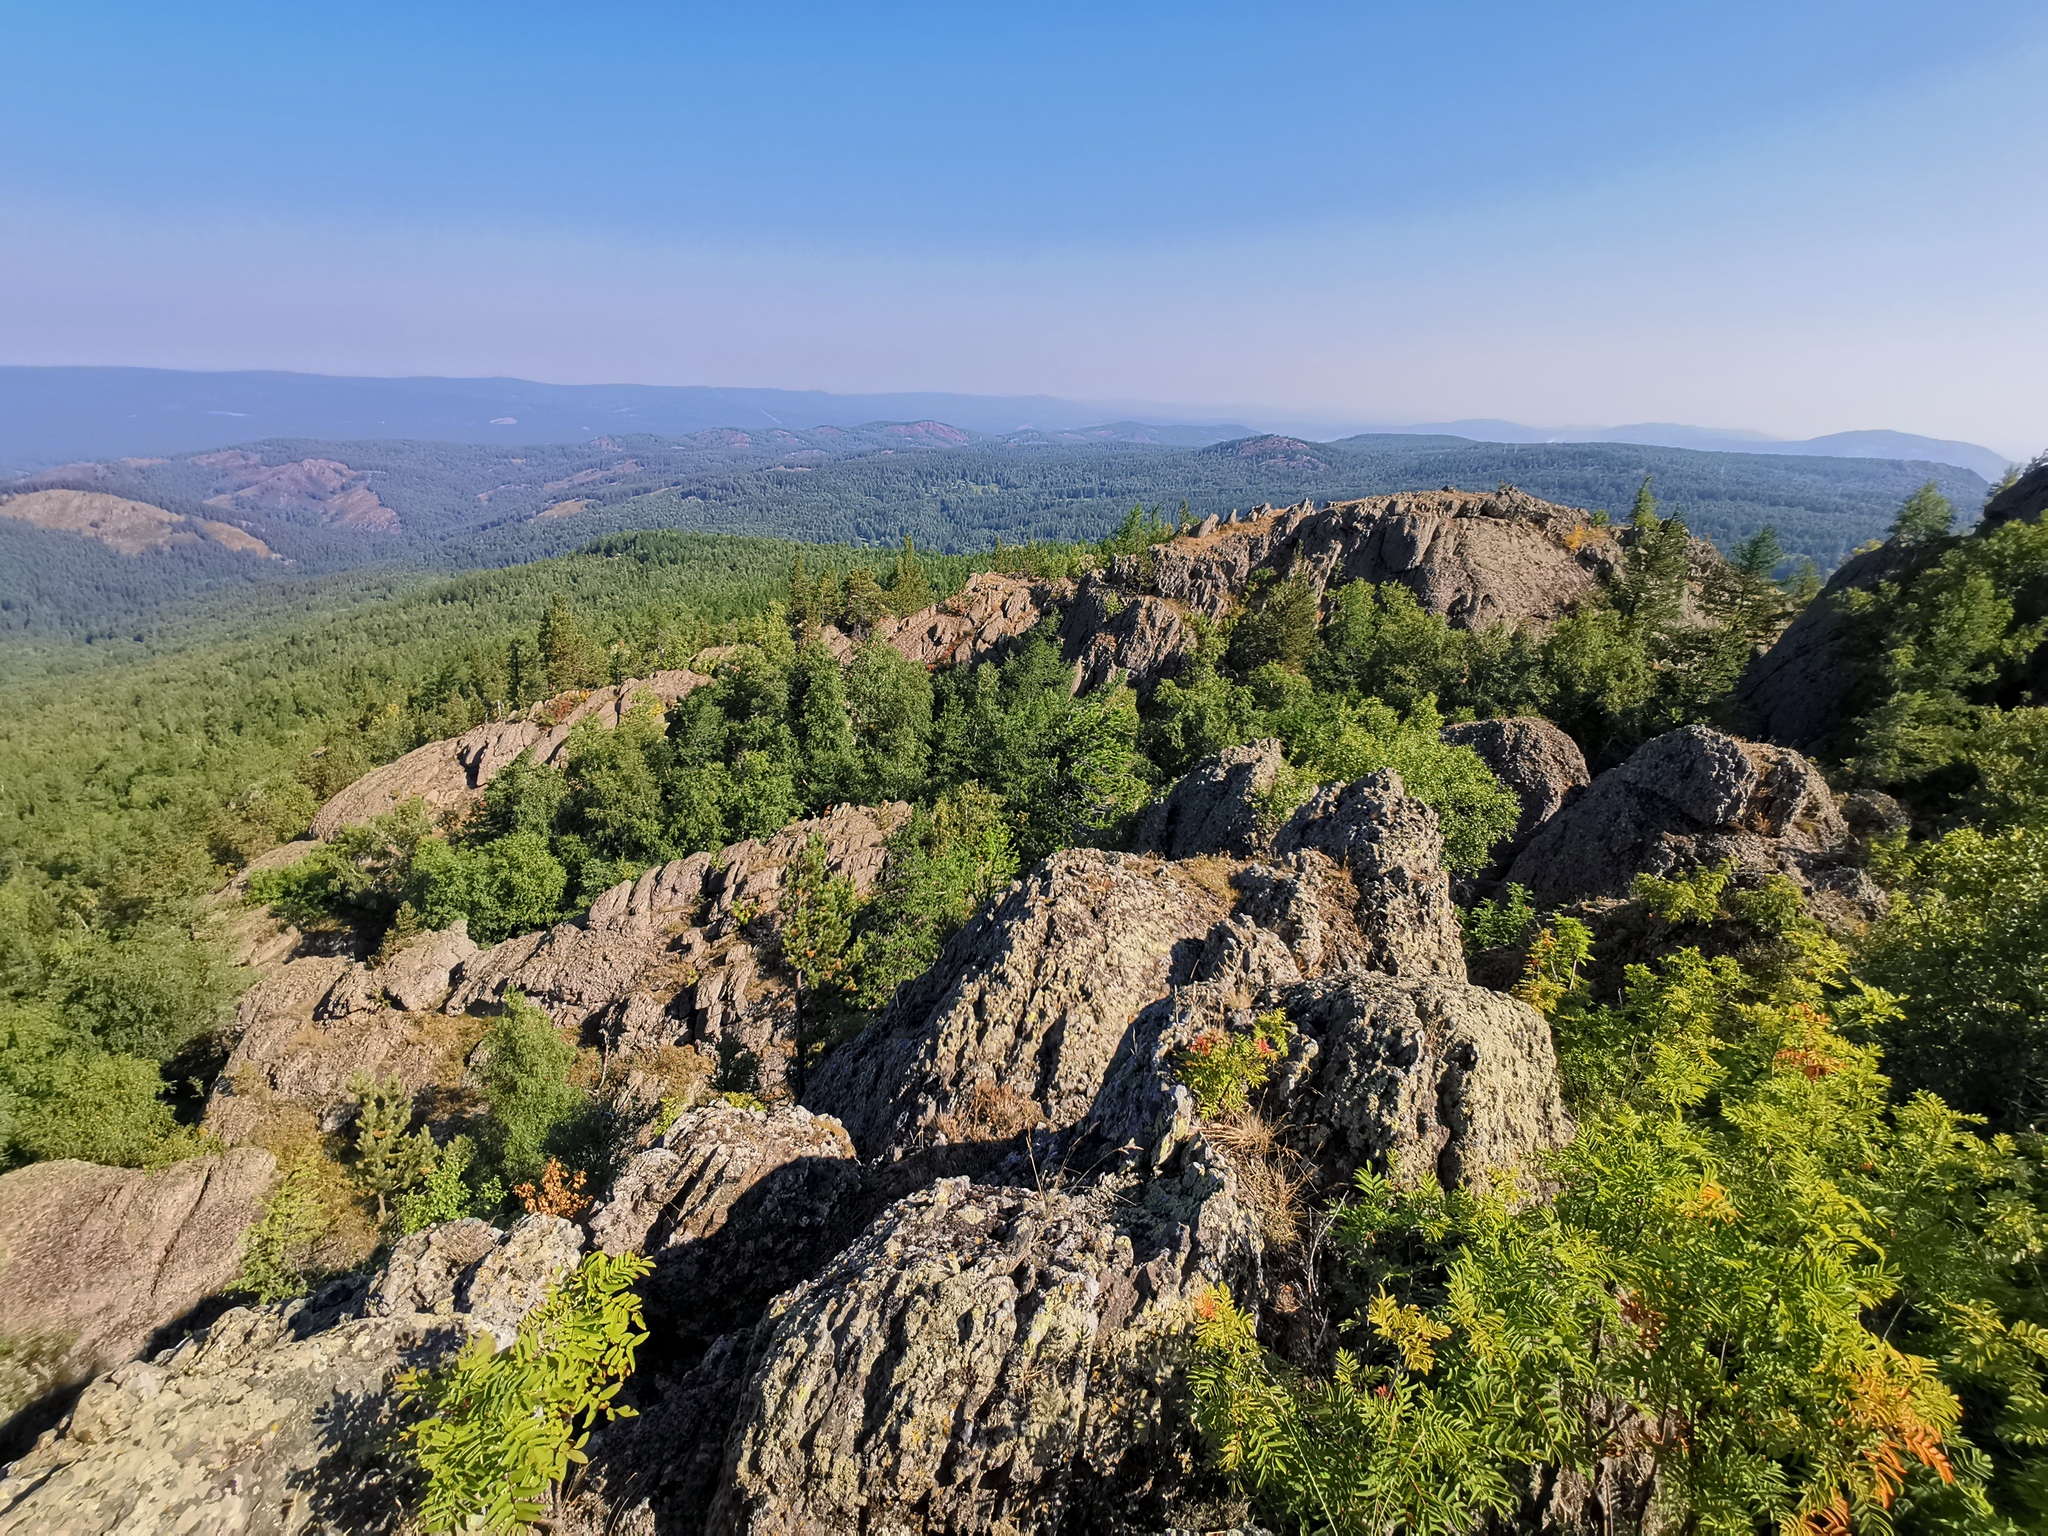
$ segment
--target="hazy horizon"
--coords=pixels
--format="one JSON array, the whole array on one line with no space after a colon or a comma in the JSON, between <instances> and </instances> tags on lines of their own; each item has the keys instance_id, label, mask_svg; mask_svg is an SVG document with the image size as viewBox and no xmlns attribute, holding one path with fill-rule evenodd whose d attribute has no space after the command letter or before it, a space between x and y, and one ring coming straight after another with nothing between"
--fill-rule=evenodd
<instances>
[{"instance_id":1,"label":"hazy horizon","mask_svg":"<svg viewBox=\"0 0 2048 1536\"><path fill-rule=\"evenodd\" d=\"M894 393L1048 396L1193 420L1286 418L1338 428L1497 419L1530 425L1680 423L1789 440L1873 428L1975 442L2020 459L2048 444L2048 288L2040 272L2048 130L2028 102L2048 59L2048 13L2007 0L1971 4L1739 5L1664 17L1616 6L1289 10L1133 6L994 17L900 6L881 17L797 6L746 14L632 5L569 22L545 7L369 7L313 18L221 4L199 16L117 4L16 11L5 24L16 66L0 163L0 362Z\"/></svg>"}]
</instances>

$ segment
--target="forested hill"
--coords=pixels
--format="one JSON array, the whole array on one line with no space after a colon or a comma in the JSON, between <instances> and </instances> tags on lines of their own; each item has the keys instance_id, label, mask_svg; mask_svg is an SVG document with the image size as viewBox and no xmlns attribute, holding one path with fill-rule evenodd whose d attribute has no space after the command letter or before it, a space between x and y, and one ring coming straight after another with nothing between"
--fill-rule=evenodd
<instances>
[{"instance_id":1,"label":"forested hill","mask_svg":"<svg viewBox=\"0 0 2048 1536\"><path fill-rule=\"evenodd\" d=\"M1086 431L980 435L932 421L804 431L713 431L682 438L630 436L527 449L419 442L331 442L284 438L197 456L65 466L0 486L0 637L136 642L173 606L201 598L243 602L249 590L372 565L440 572L514 564L569 552L614 531L671 528L772 535L813 542L890 545L907 535L933 551L965 552L1032 540L1100 537L1136 502L1207 512L1426 488L1490 489L1505 480L1545 498L1620 515L1648 474L1665 505L1723 548L1769 524L1791 554L1827 570L1883 529L1902 498L1931 478L1961 507L1976 507L1988 488L1978 476L1949 466L1899 461L1717 453L1619 444L1492 444L1445 436L1368 436L1321 444L1263 436L1197 446L1171 431L1121 423Z\"/></svg>"}]
</instances>

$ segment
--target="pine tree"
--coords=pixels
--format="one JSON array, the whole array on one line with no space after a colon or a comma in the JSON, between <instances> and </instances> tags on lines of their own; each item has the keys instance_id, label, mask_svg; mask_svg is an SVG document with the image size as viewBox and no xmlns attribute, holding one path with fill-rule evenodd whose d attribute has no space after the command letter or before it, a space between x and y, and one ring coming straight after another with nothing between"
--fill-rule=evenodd
<instances>
[{"instance_id":1,"label":"pine tree","mask_svg":"<svg viewBox=\"0 0 2048 1536\"><path fill-rule=\"evenodd\" d=\"M555 593L541 623L538 640L540 659L546 685L551 693L592 686L597 670L592 645L560 593Z\"/></svg>"},{"instance_id":2,"label":"pine tree","mask_svg":"<svg viewBox=\"0 0 2048 1536\"><path fill-rule=\"evenodd\" d=\"M398 1080L380 1081L359 1073L349 1084L349 1092L357 1098L354 1179L377 1196L379 1227L385 1222L387 1196L407 1189L424 1179L435 1161L435 1146L424 1130L416 1135L406 1134L412 1115L412 1095Z\"/></svg>"},{"instance_id":3,"label":"pine tree","mask_svg":"<svg viewBox=\"0 0 2048 1536\"><path fill-rule=\"evenodd\" d=\"M921 563L917 558L912 539L906 534L898 556L889 591L890 605L898 616L907 616L930 606L935 598Z\"/></svg>"}]
</instances>

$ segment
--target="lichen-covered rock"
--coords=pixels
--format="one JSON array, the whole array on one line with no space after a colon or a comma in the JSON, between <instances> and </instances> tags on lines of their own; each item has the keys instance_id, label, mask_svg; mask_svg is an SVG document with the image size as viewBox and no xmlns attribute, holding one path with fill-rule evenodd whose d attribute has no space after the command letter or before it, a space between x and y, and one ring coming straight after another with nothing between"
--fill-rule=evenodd
<instances>
[{"instance_id":1,"label":"lichen-covered rock","mask_svg":"<svg viewBox=\"0 0 2048 1536\"><path fill-rule=\"evenodd\" d=\"M1140 814L1133 832L1134 844L1176 860L1218 854L1246 857L1259 851L1266 838L1261 833L1259 797L1273 786L1286 766L1280 741L1269 738L1229 749L1196 763L1166 794L1152 801Z\"/></svg>"},{"instance_id":2,"label":"lichen-covered rock","mask_svg":"<svg viewBox=\"0 0 2048 1536\"><path fill-rule=\"evenodd\" d=\"M1356 920L1364 950L1359 960L1365 967L1398 975L1464 976L1462 932L1442 858L1442 839L1435 810L1408 795L1397 772L1382 769L1348 784L1325 786L1294 812L1275 837L1274 852L1283 857L1301 851L1319 851L1346 868L1357 892Z\"/></svg>"},{"instance_id":3,"label":"lichen-covered rock","mask_svg":"<svg viewBox=\"0 0 2048 1536\"><path fill-rule=\"evenodd\" d=\"M828 868L864 892L871 889L886 861L888 836L909 814L901 803L874 808L840 807L822 817L794 823L764 843L748 840L713 855L697 854L648 871L601 894L583 919L559 924L544 933L520 935L466 960L445 1006L451 1014L496 1006L515 987L565 1026L582 1029L603 1011L638 993L660 1001L643 1023L670 1018L678 1039L714 1042L737 1029L752 1031L744 1045L764 1060L764 1075L774 1077L789 1053L788 1033L769 1022L786 987L758 996L753 951L736 937L758 923L767 932L781 900L784 872L813 836L822 841ZM672 1000L693 989L695 1006L676 1008Z\"/></svg>"},{"instance_id":4,"label":"lichen-covered rock","mask_svg":"<svg viewBox=\"0 0 2048 1536\"><path fill-rule=\"evenodd\" d=\"M1457 981L1353 974L1306 983L1284 994L1288 1019L1318 1046L1310 1066L1294 1089L1286 1110L1292 1138L1339 1185L1357 1168L1368 1165L1406 1185L1432 1173L1448 1186L1520 1164L1532 1153L1563 1145L1574 1129L1563 1106L1550 1030L1541 1015L1521 1001Z\"/></svg>"},{"instance_id":5,"label":"lichen-covered rock","mask_svg":"<svg viewBox=\"0 0 2048 1536\"><path fill-rule=\"evenodd\" d=\"M722 1483L706 1525L716 1535L858 1531L880 1536L1001 1530L1053 1533L1084 1502L1100 1517L1121 1499L1157 1498L1183 1446L1178 1411L1167 1406L1194 1291L1235 1275L1255 1249L1222 1175L1200 1165L1177 1187L1179 1206L1161 1189L1153 1212L1123 1210L1110 1200L945 1180L896 1204L819 1276L778 1299L756 1333Z\"/></svg>"},{"instance_id":6,"label":"lichen-covered rock","mask_svg":"<svg viewBox=\"0 0 2048 1536\"><path fill-rule=\"evenodd\" d=\"M451 1316L457 1309L458 1290L471 1270L505 1241L506 1233L479 1219L467 1218L434 1225L402 1237L394 1247L384 1270L373 1280L366 1304L367 1315L388 1316L412 1312Z\"/></svg>"},{"instance_id":7,"label":"lichen-covered rock","mask_svg":"<svg viewBox=\"0 0 2048 1536\"><path fill-rule=\"evenodd\" d=\"M1738 740L1695 725L1651 740L1620 766L1608 771L1540 829L1509 867L1508 878L1529 888L1538 905L1555 906L1586 898L1626 896L1637 873L1667 876L1730 859L1753 875L1784 874L1808 892L1855 908L1877 898L1839 865L1850 836L1825 782L1810 760L1788 749Z\"/></svg>"},{"instance_id":8,"label":"lichen-covered rock","mask_svg":"<svg viewBox=\"0 0 2048 1536\"><path fill-rule=\"evenodd\" d=\"M1196 636L1176 605L1141 591L1119 591L1097 572L1079 582L1061 627L1063 653L1075 664L1077 692L1105 685L1114 677L1122 676L1138 684L1148 684L1176 669L1182 657L1193 648Z\"/></svg>"},{"instance_id":9,"label":"lichen-covered rock","mask_svg":"<svg viewBox=\"0 0 2048 1536\"><path fill-rule=\"evenodd\" d=\"M50 1434L0 1475L0 1536L112 1536L116 1533L174 1531L200 1536L357 1536L403 1530L414 1477L393 1455L397 1371L440 1364L480 1332L509 1343L525 1313L578 1257L581 1231L556 1217L528 1216L507 1233L474 1221L454 1222L401 1239L390 1266L368 1289L344 1284L284 1307L233 1308L199 1336L101 1377L86 1388L62 1432Z\"/></svg>"},{"instance_id":10,"label":"lichen-covered rock","mask_svg":"<svg viewBox=\"0 0 2048 1536\"><path fill-rule=\"evenodd\" d=\"M492 1333L502 1348L513 1341L520 1319L544 1298L548 1288L579 1263L585 1237L580 1227L560 1217L534 1214L522 1217L458 1284L454 1303L475 1325Z\"/></svg>"},{"instance_id":11,"label":"lichen-covered rock","mask_svg":"<svg viewBox=\"0 0 2048 1536\"><path fill-rule=\"evenodd\" d=\"M1072 582L1044 582L1021 576L981 571L970 578L961 591L947 600L901 619L884 620L872 633L917 663L931 668L967 665L994 659L1033 628L1072 591ZM820 638L844 661L859 643L852 634L828 625Z\"/></svg>"},{"instance_id":12,"label":"lichen-covered rock","mask_svg":"<svg viewBox=\"0 0 2048 1536\"><path fill-rule=\"evenodd\" d=\"M1039 1119L1057 1130L1074 1125L1087 1110L1122 1037L1137 1014L1190 972L1212 925L1227 914L1219 899L1168 865L1129 855L1074 848L1049 857L953 937L927 975L904 986L878 1022L822 1063L804 1097L812 1108L838 1116L865 1157L902 1154L915 1148L972 1138L977 1104L997 1098L1021 1107L1025 1116L1003 1138Z\"/></svg>"},{"instance_id":13,"label":"lichen-covered rock","mask_svg":"<svg viewBox=\"0 0 2048 1536\"><path fill-rule=\"evenodd\" d=\"M660 1319L684 1347L753 1323L771 1296L808 1275L827 1255L863 1182L852 1142L837 1121L790 1104L763 1111L720 1104L687 1111L662 1137L660 1144L632 1157L587 1223L594 1245L610 1253L643 1252L657 1264L646 1291Z\"/></svg>"},{"instance_id":14,"label":"lichen-covered rock","mask_svg":"<svg viewBox=\"0 0 2048 1536\"><path fill-rule=\"evenodd\" d=\"M47 1390L89 1377L141 1352L155 1336L227 1286L239 1270L239 1234L258 1216L276 1170L271 1153L247 1148L189 1160L152 1172L63 1160L33 1164L0 1177L0 1328L31 1367L6 1376L15 1401L0 1401L0 1419L10 1415Z\"/></svg>"},{"instance_id":15,"label":"lichen-covered rock","mask_svg":"<svg viewBox=\"0 0 2048 1536\"><path fill-rule=\"evenodd\" d=\"M1521 808L1515 829L1492 851L1496 861L1503 865L1543 825L1591 781L1582 752L1570 736L1549 721L1530 716L1460 723L1443 728L1442 737L1446 742L1470 748L1505 787L1516 795Z\"/></svg>"},{"instance_id":16,"label":"lichen-covered rock","mask_svg":"<svg viewBox=\"0 0 2048 1536\"><path fill-rule=\"evenodd\" d=\"M458 1348L468 1335L460 1321L413 1315L350 1321L306 1335L304 1303L284 1309L236 1309L218 1319L205 1335L147 1363L135 1362L88 1386L67 1428L12 1464L0 1480L0 1536L126 1536L130 1533L179 1532L197 1536L299 1536L303 1533L378 1533L399 1531L407 1482L382 1445L392 1428L390 1381L401 1365L432 1363Z\"/></svg>"}]
</instances>

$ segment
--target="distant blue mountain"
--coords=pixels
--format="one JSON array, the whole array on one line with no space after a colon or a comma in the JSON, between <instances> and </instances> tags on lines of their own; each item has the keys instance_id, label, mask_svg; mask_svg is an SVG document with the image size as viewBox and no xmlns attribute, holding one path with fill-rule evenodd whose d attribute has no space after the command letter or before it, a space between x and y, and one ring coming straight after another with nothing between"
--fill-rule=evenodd
<instances>
[{"instance_id":1,"label":"distant blue mountain","mask_svg":"<svg viewBox=\"0 0 2048 1536\"><path fill-rule=\"evenodd\" d=\"M1472 419L1369 429L1374 434L1445 433L1481 441L1508 443L1621 443L1705 451L1808 457L1869 458L1938 463L1969 470L1996 484L2012 462L2004 455L1978 444L1886 430L1849 431L1803 440L1781 440L1749 429L1712 429L1672 423L1643 423L1612 427L1574 426L1539 428L1499 419Z\"/></svg>"},{"instance_id":2,"label":"distant blue mountain","mask_svg":"<svg viewBox=\"0 0 2048 1536\"><path fill-rule=\"evenodd\" d=\"M1754 432L1660 423L1542 428L1492 418L1362 429L1282 412L926 392L848 395L820 391L640 385L562 385L507 378L361 378L282 372L196 372L142 368L0 367L0 477L70 462L184 454L266 439L405 440L497 445L572 444L637 432L677 437L712 429L852 427L880 421L938 421L976 433L1062 443L1117 441L1195 447L1266 431L1325 441L1351 434L1445 436L1492 443L1607 442L1725 452L1927 461L1965 468L1995 483L2008 465L2006 457L1980 445L1887 431L1846 432L1802 441L1779 441Z\"/></svg>"}]
</instances>

